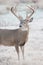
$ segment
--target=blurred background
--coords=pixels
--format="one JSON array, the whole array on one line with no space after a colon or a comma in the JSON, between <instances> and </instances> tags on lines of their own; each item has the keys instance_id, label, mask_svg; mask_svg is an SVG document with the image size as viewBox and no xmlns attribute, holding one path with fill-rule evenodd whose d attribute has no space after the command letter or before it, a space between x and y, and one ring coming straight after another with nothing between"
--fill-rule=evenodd
<instances>
[{"instance_id":1,"label":"blurred background","mask_svg":"<svg viewBox=\"0 0 43 65\"><path fill-rule=\"evenodd\" d=\"M0 0L0 4L7 4L14 5L14 3L21 3L19 2L23 3L27 3L30 2L31 3L35 3L39 8L43 8L43 0Z\"/></svg>"}]
</instances>

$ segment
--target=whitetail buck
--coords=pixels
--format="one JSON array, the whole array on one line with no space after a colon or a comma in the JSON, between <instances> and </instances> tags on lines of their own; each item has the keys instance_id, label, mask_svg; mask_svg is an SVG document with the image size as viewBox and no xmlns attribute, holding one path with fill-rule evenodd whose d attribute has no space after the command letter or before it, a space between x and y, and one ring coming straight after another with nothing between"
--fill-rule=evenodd
<instances>
[{"instance_id":1,"label":"whitetail buck","mask_svg":"<svg viewBox=\"0 0 43 65\"><path fill-rule=\"evenodd\" d=\"M15 13L12 6L11 11L20 21L21 23L19 26L21 27L19 29L13 30L4 29L0 29L0 45L11 46L15 46L16 52L17 50L18 58L19 60L19 46L20 46L23 56L24 59L24 46L27 40L29 30L28 21L31 20L30 18L34 12L34 11L31 7L27 6L32 10L32 12L29 17L28 15L27 17L24 21L21 16L21 20L20 17L18 17Z\"/></svg>"}]
</instances>

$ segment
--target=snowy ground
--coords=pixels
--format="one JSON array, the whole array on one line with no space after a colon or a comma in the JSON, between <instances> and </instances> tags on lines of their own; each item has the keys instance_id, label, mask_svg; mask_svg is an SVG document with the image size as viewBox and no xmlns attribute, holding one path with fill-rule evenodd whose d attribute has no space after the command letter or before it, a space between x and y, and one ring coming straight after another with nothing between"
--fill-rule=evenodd
<instances>
[{"instance_id":1,"label":"snowy ground","mask_svg":"<svg viewBox=\"0 0 43 65\"><path fill-rule=\"evenodd\" d=\"M27 43L25 45L25 59L23 61L21 51L20 49L20 60L18 60L17 54L15 48L14 47L10 47L0 46L0 65L43 65L43 11L41 10L37 10L33 16L34 18L33 22L32 22L29 24L30 28L29 37Z\"/></svg>"}]
</instances>

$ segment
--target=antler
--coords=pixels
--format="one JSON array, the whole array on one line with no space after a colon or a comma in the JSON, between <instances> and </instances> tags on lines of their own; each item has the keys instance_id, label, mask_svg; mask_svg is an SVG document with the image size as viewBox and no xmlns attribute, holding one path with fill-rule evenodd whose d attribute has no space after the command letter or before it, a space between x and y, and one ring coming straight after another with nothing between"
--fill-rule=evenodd
<instances>
[{"instance_id":1,"label":"antler","mask_svg":"<svg viewBox=\"0 0 43 65\"><path fill-rule=\"evenodd\" d=\"M17 16L15 12L13 11L16 9L16 6L15 8L13 7L12 6L11 11L19 20L23 18L21 16ZM14 10L13 10L13 9L14 9Z\"/></svg>"},{"instance_id":2,"label":"antler","mask_svg":"<svg viewBox=\"0 0 43 65\"><path fill-rule=\"evenodd\" d=\"M17 16L15 12L16 8L16 5L14 9L14 7L11 8L11 12L20 20L20 19L24 19L20 16ZM31 9L29 10L32 10L32 13L28 16L27 16L25 20L27 20L25 21L29 20L29 18L33 15L34 11L35 10L31 7L27 6L27 7Z\"/></svg>"},{"instance_id":3,"label":"antler","mask_svg":"<svg viewBox=\"0 0 43 65\"><path fill-rule=\"evenodd\" d=\"M31 7L27 6L29 8L31 8L29 9L33 11L32 12L29 16L25 17L28 19L33 15L34 11L35 10Z\"/></svg>"}]
</instances>

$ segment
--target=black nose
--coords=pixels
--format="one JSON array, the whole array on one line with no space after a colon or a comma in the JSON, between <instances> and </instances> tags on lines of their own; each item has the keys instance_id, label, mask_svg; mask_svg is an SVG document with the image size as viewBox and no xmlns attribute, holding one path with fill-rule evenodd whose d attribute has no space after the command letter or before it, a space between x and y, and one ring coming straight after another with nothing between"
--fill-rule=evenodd
<instances>
[{"instance_id":1,"label":"black nose","mask_svg":"<svg viewBox=\"0 0 43 65\"><path fill-rule=\"evenodd\" d=\"M22 25L19 25L19 27L22 27Z\"/></svg>"}]
</instances>

